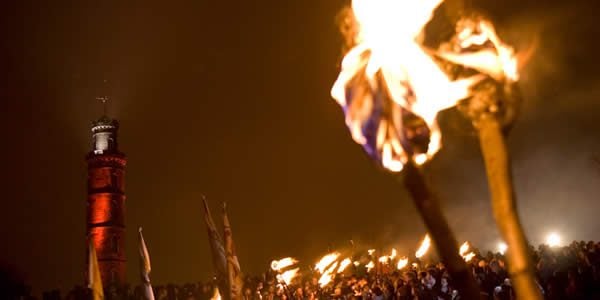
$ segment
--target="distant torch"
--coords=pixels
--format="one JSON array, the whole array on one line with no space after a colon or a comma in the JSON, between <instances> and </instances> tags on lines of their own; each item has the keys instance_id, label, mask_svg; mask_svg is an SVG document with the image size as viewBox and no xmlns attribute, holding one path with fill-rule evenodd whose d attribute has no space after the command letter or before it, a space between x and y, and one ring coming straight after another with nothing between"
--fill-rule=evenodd
<instances>
[{"instance_id":1,"label":"distant torch","mask_svg":"<svg viewBox=\"0 0 600 300\"><path fill-rule=\"evenodd\" d=\"M556 247L560 246L561 242L561 237L556 233L553 232L549 234L548 235L546 238L546 244L551 247Z\"/></svg>"}]
</instances>

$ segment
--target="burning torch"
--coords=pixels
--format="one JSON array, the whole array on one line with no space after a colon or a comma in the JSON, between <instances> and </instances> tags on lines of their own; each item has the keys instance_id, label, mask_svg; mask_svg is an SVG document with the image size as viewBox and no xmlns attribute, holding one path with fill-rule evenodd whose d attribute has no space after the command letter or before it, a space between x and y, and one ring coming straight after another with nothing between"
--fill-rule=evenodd
<instances>
[{"instance_id":1,"label":"burning torch","mask_svg":"<svg viewBox=\"0 0 600 300\"><path fill-rule=\"evenodd\" d=\"M299 268L289 269L283 272L283 269L290 267L294 265L298 262L295 258L287 257L279 260L273 260L271 263L271 269L276 272L276 278L279 284L283 289L288 299L291 299L291 294L289 290L289 286L292 281L298 274Z\"/></svg>"},{"instance_id":2,"label":"burning torch","mask_svg":"<svg viewBox=\"0 0 600 300\"><path fill-rule=\"evenodd\" d=\"M343 108L352 138L376 161L384 168L392 172L404 171L403 182L410 194L441 256L464 298L478 299L477 287L459 251L457 242L439 205L437 197L430 192L419 167L433 156L441 147L441 134L436 118L441 110L457 105L471 120L478 131L489 182L495 219L502 235L511 250L508 256L510 271L519 299L541 299L533 280L531 264L527 252L527 243L517 214L504 135L515 117L520 95L515 84L518 79L517 59L513 49L501 41L490 22L482 18L463 17L465 6L459 1L449 2L447 6L448 17L456 26L456 33L450 42L444 43L437 49L428 48L424 43L424 27L432 20L433 13L444 0L412 1L390 0L353 0L342 21L342 31L346 38L348 50L342 62L341 71L331 91L332 96Z\"/></svg>"},{"instance_id":3,"label":"burning torch","mask_svg":"<svg viewBox=\"0 0 600 300\"><path fill-rule=\"evenodd\" d=\"M527 241L518 214L515 194L513 186L511 166L505 138L516 117L521 98L517 83L519 62L513 48L501 41L490 21L473 13L469 16L460 18L456 23L456 35L450 42L442 46L445 50L439 51L439 57L454 65L452 77L461 77L474 71L487 76L471 87L472 94L457 106L471 121L479 136L479 140L486 170L494 218L506 245L510 250L507 254L509 273L514 284L517 299L543 299L536 281Z\"/></svg>"},{"instance_id":4,"label":"burning torch","mask_svg":"<svg viewBox=\"0 0 600 300\"><path fill-rule=\"evenodd\" d=\"M346 38L348 50L342 62L341 71L331 91L332 97L343 107L347 125L354 140L383 168L394 173L403 172L402 182L409 192L441 256L458 287L464 299L479 299L478 288L464 260L459 254L458 243L442 211L437 198L429 189L419 167L431 158L441 148L441 133L436 118L439 111L453 106L460 100L470 96L469 87L481 80L483 76L474 76L458 80L451 80L419 42L424 36L423 30L433 16L433 12L444 0L417 1L370 0L354 0L342 19L342 32Z\"/></svg>"}]
</instances>

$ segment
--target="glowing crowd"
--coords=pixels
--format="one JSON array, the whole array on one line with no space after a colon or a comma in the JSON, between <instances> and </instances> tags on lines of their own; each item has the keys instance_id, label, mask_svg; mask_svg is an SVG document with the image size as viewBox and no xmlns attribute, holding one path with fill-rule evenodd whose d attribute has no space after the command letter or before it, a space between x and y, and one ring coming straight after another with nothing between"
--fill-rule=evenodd
<instances>
[{"instance_id":1,"label":"glowing crowd","mask_svg":"<svg viewBox=\"0 0 600 300\"><path fill-rule=\"evenodd\" d=\"M427 254L424 240L413 258L399 257L395 251L380 256L373 250L347 257L335 252L324 256L310 271L302 271L296 266L298 262L291 257L273 261L265 273L255 276L246 276L242 291L244 300L302 300L325 299L403 300L407 299L432 300L461 299L453 282L443 264L433 260L432 253ZM530 249L535 263L538 284L546 299L600 299L600 242L574 242L568 245L552 247L545 245ZM482 252L463 243L461 253L467 262L480 288L482 299L515 299L511 282L508 276L504 255L499 252ZM178 285L153 285L155 300L197 300L220 299L216 281ZM105 296L107 300L141 300L145 298L141 287L119 289L108 287ZM58 291L44 293L44 300L74 299L85 299L89 293L85 287L77 287L62 296ZM24 297L20 299L36 299Z\"/></svg>"}]
</instances>

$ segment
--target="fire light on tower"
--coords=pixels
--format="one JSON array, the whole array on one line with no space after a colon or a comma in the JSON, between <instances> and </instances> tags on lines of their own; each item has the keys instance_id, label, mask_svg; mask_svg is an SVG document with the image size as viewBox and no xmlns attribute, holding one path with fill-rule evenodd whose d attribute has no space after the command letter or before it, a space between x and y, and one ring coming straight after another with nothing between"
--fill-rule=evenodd
<instances>
[{"instance_id":1,"label":"fire light on tower","mask_svg":"<svg viewBox=\"0 0 600 300\"><path fill-rule=\"evenodd\" d=\"M119 126L118 121L107 116L105 114L92 123L92 148L86 157L88 168L87 201L87 238L95 248L97 255L103 286L108 287L112 285L121 286L125 284L125 223L124 219L125 209L124 179L126 160L125 155L119 151L117 137ZM106 106L107 98L100 98Z\"/></svg>"}]
</instances>

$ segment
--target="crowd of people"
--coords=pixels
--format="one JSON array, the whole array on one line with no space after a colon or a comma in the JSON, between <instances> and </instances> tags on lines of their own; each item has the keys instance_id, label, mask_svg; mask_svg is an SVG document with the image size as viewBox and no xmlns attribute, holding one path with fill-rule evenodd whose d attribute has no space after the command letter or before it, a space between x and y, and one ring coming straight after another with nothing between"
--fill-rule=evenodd
<instances>
[{"instance_id":1,"label":"crowd of people","mask_svg":"<svg viewBox=\"0 0 600 300\"><path fill-rule=\"evenodd\" d=\"M320 274L314 272L297 276L288 285L277 279L277 273L271 270L259 276L246 276L242 291L244 300L302 300L325 299L368 299L379 300L398 299L441 300L460 299L460 294L456 291L454 283L442 263L429 263L424 260L409 264L400 270L392 268L374 268L368 271L364 265L352 265L343 272L335 276L329 284L323 286L318 282ZM536 270L536 280L545 299L600 299L600 243L581 241L562 247L549 247L543 244L537 248L531 248ZM482 299L515 299L515 294L508 274L504 255L490 252L480 253L476 250L476 254L468 263L480 288ZM153 285L155 300L205 300L218 298L218 289L215 281L179 285ZM135 287L107 288L105 294L106 300L144 300L144 294L141 286ZM84 287L77 287L63 295L58 291L51 291L43 294L43 300L75 300L89 298L89 291ZM31 297L21 297L21 299L36 299Z\"/></svg>"}]
</instances>

